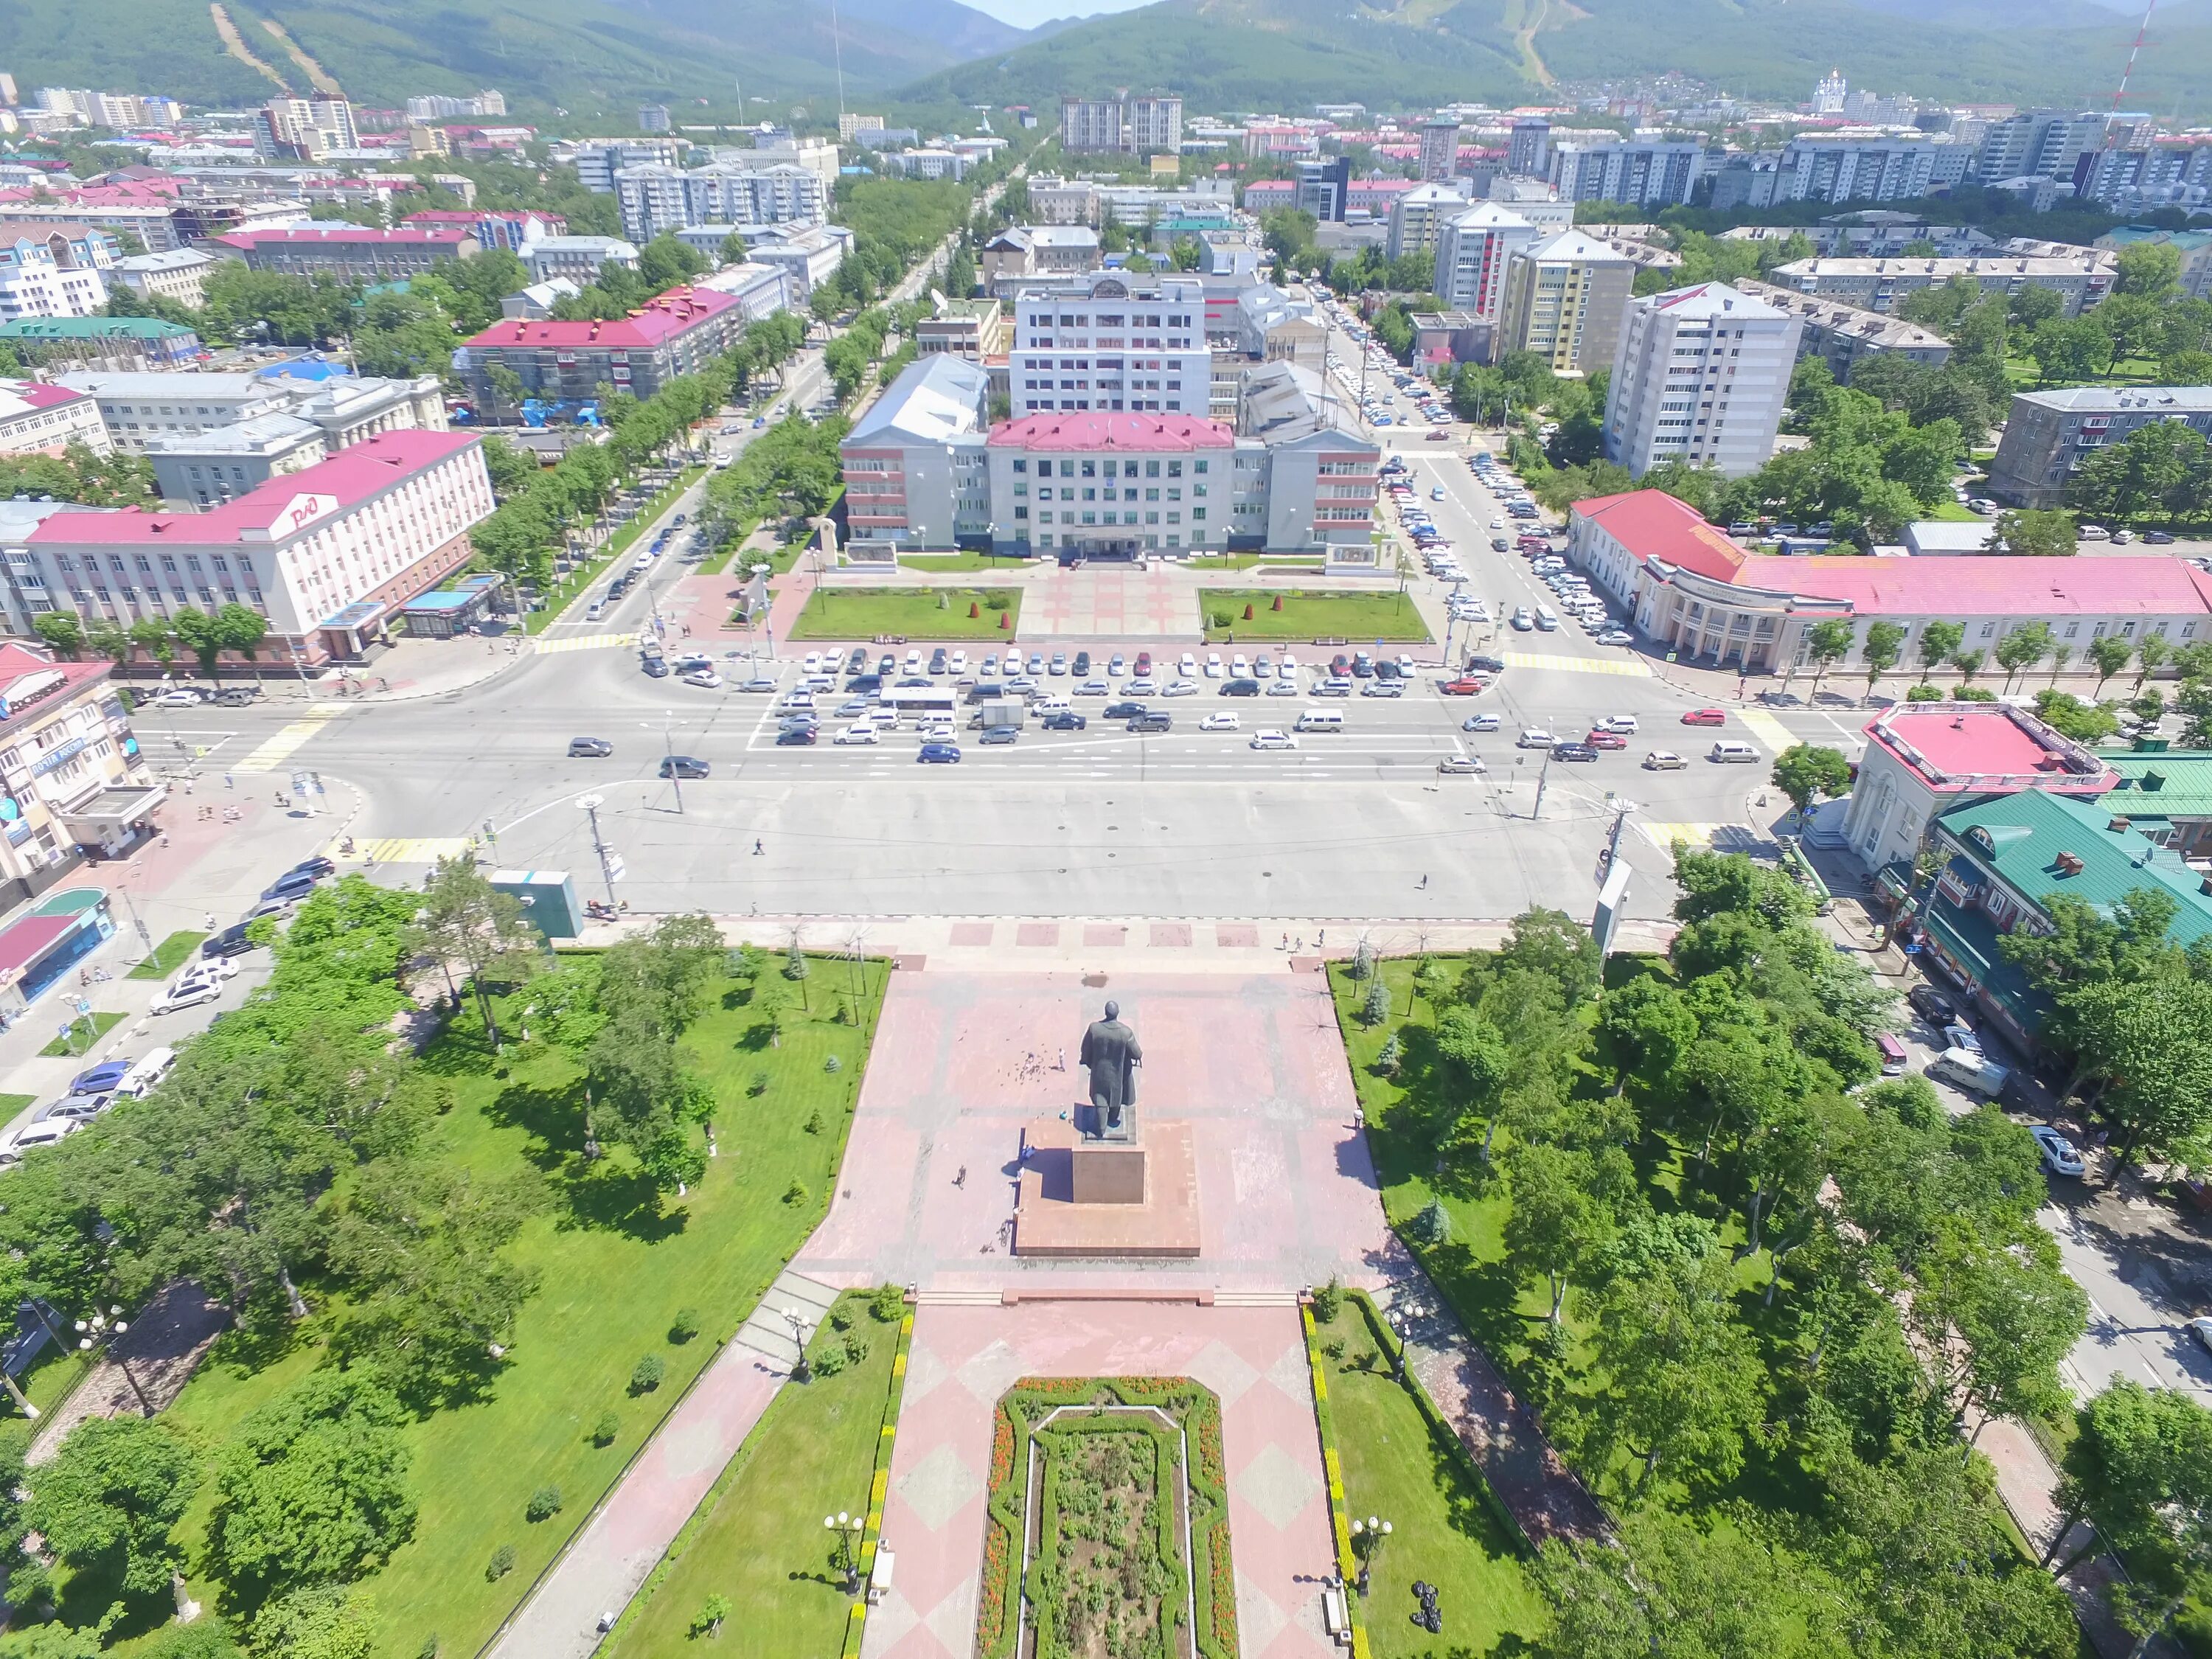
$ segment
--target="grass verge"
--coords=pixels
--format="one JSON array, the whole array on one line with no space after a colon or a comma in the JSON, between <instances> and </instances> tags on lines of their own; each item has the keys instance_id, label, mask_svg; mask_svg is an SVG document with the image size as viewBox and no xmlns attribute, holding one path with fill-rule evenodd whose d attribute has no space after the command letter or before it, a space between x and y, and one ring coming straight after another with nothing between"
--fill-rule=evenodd
<instances>
[{"instance_id":1,"label":"grass verge","mask_svg":"<svg viewBox=\"0 0 2212 1659\"><path fill-rule=\"evenodd\" d=\"M878 635L896 635L916 640L989 640L1018 631L1021 598L1018 590L976 588L817 588L799 617L790 634L793 640L868 640ZM995 596L1006 601L1004 611L994 611L991 602Z\"/></svg>"},{"instance_id":2,"label":"grass verge","mask_svg":"<svg viewBox=\"0 0 2212 1659\"><path fill-rule=\"evenodd\" d=\"M1356 645L1376 641L1427 641L1429 632L1411 598L1398 592L1317 592L1297 589L1224 589L1202 592L1199 603L1207 642L1343 638Z\"/></svg>"},{"instance_id":3,"label":"grass verge","mask_svg":"<svg viewBox=\"0 0 2212 1659\"><path fill-rule=\"evenodd\" d=\"M207 937L205 933L191 931L178 931L162 939L149 957L129 970L125 977L140 980L161 980L181 965Z\"/></svg>"},{"instance_id":4,"label":"grass verge","mask_svg":"<svg viewBox=\"0 0 2212 1659\"><path fill-rule=\"evenodd\" d=\"M76 1018L65 1035L58 1036L39 1051L42 1057L81 1057L87 1054L101 1036L122 1021L124 1015L118 1012L95 1012Z\"/></svg>"},{"instance_id":5,"label":"grass verge","mask_svg":"<svg viewBox=\"0 0 2212 1659\"><path fill-rule=\"evenodd\" d=\"M542 1288L523 1310L507 1365L486 1399L438 1412L406 1430L419 1514L414 1538L363 1585L376 1607L378 1656L415 1656L434 1634L445 1654L471 1654L491 1635L824 1213L860 1079L886 965L819 957L803 986L810 1006L788 1010L775 1047L744 983L729 980L684 1038L717 1103L718 1158L684 1199L658 1198L625 1157L582 1158L580 1080L574 1060L544 1043L513 1044L495 1065L471 1018L433 1043L425 1061L451 1082L455 1103L426 1138L422 1154L489 1180L535 1171L544 1200L511 1251L540 1274ZM221 1346L166 1414L174 1427L216 1455L243 1417L319 1364L331 1322L344 1311L310 1295L317 1313L282 1353ZM204 1489L178 1530L189 1557L198 1557L213 1494ZM523 1514L532 1491L557 1486L566 1500L558 1516L532 1525ZM645 1354L662 1358L666 1371L659 1389L633 1396L626 1384ZM678 1310L698 1310L704 1328L689 1342L671 1340ZM514 1571L491 1580L486 1568L501 1544L514 1546ZM616 1434L604 1447L590 1433L603 1412L614 1414ZM215 1607L215 1587L195 1580L194 1592Z\"/></svg>"},{"instance_id":6,"label":"grass verge","mask_svg":"<svg viewBox=\"0 0 2212 1659\"><path fill-rule=\"evenodd\" d=\"M867 1345L867 1358L832 1376L784 1385L668 1553L603 1650L607 1659L664 1659L696 1651L692 1626L708 1596L725 1595L738 1611L717 1637L714 1651L754 1659L835 1652L845 1635L851 1604L832 1562L836 1540L820 1525L823 1514L868 1509L872 1472L901 1344L899 1328L873 1321L864 1294L848 1293L836 1306Z\"/></svg>"}]
</instances>

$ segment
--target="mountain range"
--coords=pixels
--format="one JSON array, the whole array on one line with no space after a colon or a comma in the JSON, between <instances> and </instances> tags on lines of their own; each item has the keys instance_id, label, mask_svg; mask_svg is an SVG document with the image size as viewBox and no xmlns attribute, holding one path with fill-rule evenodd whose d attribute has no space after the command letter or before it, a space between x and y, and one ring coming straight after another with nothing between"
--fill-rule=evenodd
<instances>
[{"instance_id":1,"label":"mountain range","mask_svg":"<svg viewBox=\"0 0 2212 1659\"><path fill-rule=\"evenodd\" d=\"M1196 111L1303 111L1319 101L1350 100L1399 110L1460 100L1554 101L1564 85L1583 88L1677 70L1741 95L1798 100L1832 65L1856 85L1953 101L2108 106L2136 27L2130 0L1161 0L1137 9L1023 31L957 0L9 0L0 7L0 62L26 90L46 84L169 93L189 102L238 107L285 88L336 86L360 103L392 106L410 94L500 87L520 115L560 107L577 120L627 126L637 102L696 105L726 118L741 92L751 117L821 109L837 94L915 105L1024 102L1048 112L1061 94L1130 86L1178 90ZM2128 94L2128 106L2189 118L2212 118L2212 0L2171 0L2158 14Z\"/></svg>"}]
</instances>

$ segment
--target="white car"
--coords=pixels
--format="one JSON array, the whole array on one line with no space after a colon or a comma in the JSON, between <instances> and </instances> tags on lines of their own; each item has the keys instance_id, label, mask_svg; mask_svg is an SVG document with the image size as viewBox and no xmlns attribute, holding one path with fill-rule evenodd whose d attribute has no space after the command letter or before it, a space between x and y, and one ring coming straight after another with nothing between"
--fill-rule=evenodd
<instances>
[{"instance_id":1,"label":"white car","mask_svg":"<svg viewBox=\"0 0 2212 1659\"><path fill-rule=\"evenodd\" d=\"M1534 750L1547 750L1553 746L1554 740L1553 734L1544 728L1528 727L1522 730L1516 739L1516 748Z\"/></svg>"},{"instance_id":2,"label":"white car","mask_svg":"<svg viewBox=\"0 0 2212 1659\"><path fill-rule=\"evenodd\" d=\"M1270 659L1262 655L1254 658L1251 665L1252 678L1264 679L1273 678L1273 665Z\"/></svg>"},{"instance_id":3,"label":"white car","mask_svg":"<svg viewBox=\"0 0 2212 1659\"><path fill-rule=\"evenodd\" d=\"M1639 729L1638 718L1632 714L1616 714L1604 717L1595 723L1595 729L1624 734L1635 734Z\"/></svg>"},{"instance_id":4,"label":"white car","mask_svg":"<svg viewBox=\"0 0 2212 1659\"><path fill-rule=\"evenodd\" d=\"M4 1156L8 1162L18 1161L28 1151L52 1146L82 1127L82 1121L73 1117L47 1117L27 1126L15 1135L6 1146Z\"/></svg>"},{"instance_id":5,"label":"white car","mask_svg":"<svg viewBox=\"0 0 2212 1659\"><path fill-rule=\"evenodd\" d=\"M1194 696L1200 689L1195 682L1187 678L1178 678L1162 689L1158 694L1164 697L1181 697ZM1129 686L1124 686L1125 692L1129 690ZM1130 686L1139 683L1132 681Z\"/></svg>"},{"instance_id":6,"label":"white car","mask_svg":"<svg viewBox=\"0 0 2212 1659\"><path fill-rule=\"evenodd\" d=\"M1299 665L1295 658L1287 652L1281 654L1278 661L1276 672L1279 678L1295 678L1299 671Z\"/></svg>"},{"instance_id":7,"label":"white car","mask_svg":"<svg viewBox=\"0 0 2212 1659\"><path fill-rule=\"evenodd\" d=\"M1200 721L1200 730L1203 732L1223 731L1236 731L1240 729L1239 715L1233 713L1218 713L1206 716Z\"/></svg>"},{"instance_id":8,"label":"white car","mask_svg":"<svg viewBox=\"0 0 2212 1659\"><path fill-rule=\"evenodd\" d=\"M1266 750L1296 750L1298 746L1297 738L1281 730L1267 729L1254 732L1248 745L1250 749Z\"/></svg>"},{"instance_id":9,"label":"white car","mask_svg":"<svg viewBox=\"0 0 2212 1659\"><path fill-rule=\"evenodd\" d=\"M779 699L775 707L780 711L811 711L815 707L815 700L812 692L803 690L793 690Z\"/></svg>"},{"instance_id":10,"label":"white car","mask_svg":"<svg viewBox=\"0 0 2212 1659\"><path fill-rule=\"evenodd\" d=\"M968 670L968 657L965 650L956 650L951 655L949 663L950 672L954 676L964 675Z\"/></svg>"},{"instance_id":11,"label":"white car","mask_svg":"<svg viewBox=\"0 0 2212 1659\"><path fill-rule=\"evenodd\" d=\"M1687 763L1681 756L1673 751L1656 750L1647 753L1642 763L1644 769L1661 770L1685 769Z\"/></svg>"},{"instance_id":12,"label":"white car","mask_svg":"<svg viewBox=\"0 0 2212 1659\"><path fill-rule=\"evenodd\" d=\"M204 700L204 694L194 688L175 688L158 694L149 700L153 706L169 708L187 708L198 706Z\"/></svg>"},{"instance_id":13,"label":"white car","mask_svg":"<svg viewBox=\"0 0 2212 1659\"><path fill-rule=\"evenodd\" d=\"M686 672L679 676L679 683L701 689L720 689L724 684L720 676L711 668L700 668Z\"/></svg>"},{"instance_id":14,"label":"white car","mask_svg":"<svg viewBox=\"0 0 2212 1659\"><path fill-rule=\"evenodd\" d=\"M1628 646L1633 644L1633 635L1617 627L1597 635L1597 643L1612 646Z\"/></svg>"},{"instance_id":15,"label":"white car","mask_svg":"<svg viewBox=\"0 0 2212 1659\"><path fill-rule=\"evenodd\" d=\"M1500 727L1500 718L1497 714L1486 713L1470 715L1462 721L1461 730L1484 732L1498 731Z\"/></svg>"},{"instance_id":16,"label":"white car","mask_svg":"<svg viewBox=\"0 0 2212 1659\"><path fill-rule=\"evenodd\" d=\"M873 725L862 723L851 726L841 730L833 740L836 745L878 744L880 741L880 734Z\"/></svg>"},{"instance_id":17,"label":"white car","mask_svg":"<svg viewBox=\"0 0 2212 1659\"><path fill-rule=\"evenodd\" d=\"M954 727L949 720L939 719L921 721L917 726L917 738L922 743L951 743L956 740Z\"/></svg>"},{"instance_id":18,"label":"white car","mask_svg":"<svg viewBox=\"0 0 2212 1659\"><path fill-rule=\"evenodd\" d=\"M223 976L209 968L196 966L183 972L150 1006L149 1012L155 1014L173 1012L217 1000L221 994Z\"/></svg>"},{"instance_id":19,"label":"white car","mask_svg":"<svg viewBox=\"0 0 2212 1659\"><path fill-rule=\"evenodd\" d=\"M1223 677L1224 668L1219 653L1209 653L1206 659L1204 672L1206 678L1219 678Z\"/></svg>"},{"instance_id":20,"label":"white car","mask_svg":"<svg viewBox=\"0 0 2212 1659\"><path fill-rule=\"evenodd\" d=\"M803 659L802 672L810 676L823 671L823 654L818 651L809 651Z\"/></svg>"},{"instance_id":21,"label":"white car","mask_svg":"<svg viewBox=\"0 0 2212 1659\"><path fill-rule=\"evenodd\" d=\"M1230 678L1239 679L1250 678L1247 659L1240 653L1232 657L1230 670Z\"/></svg>"},{"instance_id":22,"label":"white car","mask_svg":"<svg viewBox=\"0 0 2212 1659\"><path fill-rule=\"evenodd\" d=\"M921 672L922 659L921 652L917 649L909 649L904 659L904 672L908 675L917 674Z\"/></svg>"},{"instance_id":23,"label":"white car","mask_svg":"<svg viewBox=\"0 0 2212 1659\"><path fill-rule=\"evenodd\" d=\"M1186 652L1180 657L1177 665L1177 671L1180 676L1187 679L1195 678L1199 672L1197 659L1194 653Z\"/></svg>"},{"instance_id":24,"label":"white car","mask_svg":"<svg viewBox=\"0 0 2212 1659\"><path fill-rule=\"evenodd\" d=\"M1501 517L1493 517L1489 522L1489 528L1493 531L1504 529L1504 520Z\"/></svg>"},{"instance_id":25,"label":"white car","mask_svg":"<svg viewBox=\"0 0 2212 1659\"><path fill-rule=\"evenodd\" d=\"M1452 755L1440 758L1437 769L1440 775L1474 775L1484 773L1487 769L1479 757Z\"/></svg>"}]
</instances>

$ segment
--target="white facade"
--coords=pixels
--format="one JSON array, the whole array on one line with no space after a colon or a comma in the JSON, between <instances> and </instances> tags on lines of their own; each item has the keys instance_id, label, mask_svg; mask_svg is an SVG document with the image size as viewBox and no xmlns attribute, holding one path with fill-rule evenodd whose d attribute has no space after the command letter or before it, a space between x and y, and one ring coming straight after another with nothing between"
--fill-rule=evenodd
<instances>
[{"instance_id":1,"label":"white facade","mask_svg":"<svg viewBox=\"0 0 2212 1659\"><path fill-rule=\"evenodd\" d=\"M1928 196L1934 184L1939 149L1960 151L1960 171L1963 173L1966 147L1928 137L1838 138L1800 137L1784 149L1776 174L1772 200L1812 199L1826 202L1917 199Z\"/></svg>"},{"instance_id":2,"label":"white facade","mask_svg":"<svg viewBox=\"0 0 2212 1659\"><path fill-rule=\"evenodd\" d=\"M1606 455L1639 477L1658 460L1676 459L1715 468L1729 477L1746 476L1769 459L1786 401L1801 325L1795 317L1722 284L1710 283L1630 301L1616 347L1605 417Z\"/></svg>"},{"instance_id":3,"label":"white facade","mask_svg":"<svg viewBox=\"0 0 2212 1659\"><path fill-rule=\"evenodd\" d=\"M816 171L790 162L757 168L718 162L696 170L655 165L624 169L615 176L625 236L641 246L660 234L696 224L818 222L825 218L830 192Z\"/></svg>"},{"instance_id":4,"label":"white facade","mask_svg":"<svg viewBox=\"0 0 2212 1659\"><path fill-rule=\"evenodd\" d=\"M629 168L650 166L677 167L686 146L674 138L646 138L586 140L577 146L572 159L580 184L593 193L615 194L617 173Z\"/></svg>"},{"instance_id":5,"label":"white facade","mask_svg":"<svg viewBox=\"0 0 2212 1659\"><path fill-rule=\"evenodd\" d=\"M1704 148L1694 142L1583 143L1554 140L1548 148L1548 179L1560 197L1570 201L1592 200L1658 206L1688 202L1704 168Z\"/></svg>"},{"instance_id":6,"label":"white facade","mask_svg":"<svg viewBox=\"0 0 2212 1659\"><path fill-rule=\"evenodd\" d=\"M0 323L29 318L87 317L102 312L108 296L101 270L101 252L112 262L114 243L106 234L81 226L55 227L0 225Z\"/></svg>"},{"instance_id":7,"label":"white facade","mask_svg":"<svg viewBox=\"0 0 2212 1659\"><path fill-rule=\"evenodd\" d=\"M1469 204L1463 193L1443 184L1425 183L1401 194L1391 207L1387 250L1391 258L1435 250L1438 246L1443 226L1466 211Z\"/></svg>"},{"instance_id":8,"label":"white facade","mask_svg":"<svg viewBox=\"0 0 2212 1659\"><path fill-rule=\"evenodd\" d=\"M218 262L212 257L192 248L176 249L118 258L112 270L116 280L139 293L166 298L196 309L204 302L204 278Z\"/></svg>"},{"instance_id":9,"label":"white facade","mask_svg":"<svg viewBox=\"0 0 2212 1659\"><path fill-rule=\"evenodd\" d=\"M112 446L94 399L62 386L26 380L0 380L0 453L58 452L71 443L82 444L100 456L112 453Z\"/></svg>"},{"instance_id":10,"label":"white facade","mask_svg":"<svg viewBox=\"0 0 2212 1659\"><path fill-rule=\"evenodd\" d=\"M1206 342L1204 285L1195 278L1129 276L1104 272L1061 284L1024 284L1013 300L1014 339L1008 366L1010 400L1017 414L1058 410L1121 410L1205 414L1208 408L1212 356Z\"/></svg>"},{"instance_id":11,"label":"white facade","mask_svg":"<svg viewBox=\"0 0 2212 1659\"><path fill-rule=\"evenodd\" d=\"M1521 214L1495 203L1486 203L1443 222L1439 228L1434 289L1449 309L1465 311L1494 323L1500 313L1507 271L1513 256L1534 246L1544 232Z\"/></svg>"},{"instance_id":12,"label":"white facade","mask_svg":"<svg viewBox=\"0 0 2212 1659\"><path fill-rule=\"evenodd\" d=\"M558 235L524 242L517 254L536 283L564 276L580 284L590 284L603 266L611 264L627 270L637 268L638 249L633 243L619 239L592 235Z\"/></svg>"}]
</instances>

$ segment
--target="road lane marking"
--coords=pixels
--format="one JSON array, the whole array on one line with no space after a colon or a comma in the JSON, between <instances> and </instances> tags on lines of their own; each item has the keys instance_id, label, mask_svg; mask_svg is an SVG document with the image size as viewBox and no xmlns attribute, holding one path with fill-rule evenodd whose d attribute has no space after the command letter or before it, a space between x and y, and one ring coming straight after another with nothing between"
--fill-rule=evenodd
<instances>
[{"instance_id":1,"label":"road lane marking","mask_svg":"<svg viewBox=\"0 0 2212 1659\"><path fill-rule=\"evenodd\" d=\"M317 705L303 711L303 717L280 728L256 749L228 769L240 773L267 773L276 771L325 727L329 721L349 711L342 707Z\"/></svg>"},{"instance_id":2,"label":"road lane marking","mask_svg":"<svg viewBox=\"0 0 2212 1659\"><path fill-rule=\"evenodd\" d=\"M1626 677L1651 678L1654 674L1650 665L1638 658L1597 658L1542 653L1509 649L1498 654L1509 666Z\"/></svg>"},{"instance_id":3,"label":"road lane marking","mask_svg":"<svg viewBox=\"0 0 2212 1659\"><path fill-rule=\"evenodd\" d=\"M607 632L571 636L550 640L541 638L534 642L537 654L554 654L593 649L607 649L621 647L635 647L644 636L641 631Z\"/></svg>"},{"instance_id":4,"label":"road lane marking","mask_svg":"<svg viewBox=\"0 0 2212 1659\"><path fill-rule=\"evenodd\" d=\"M432 863L470 851L477 843L471 837L390 837L356 839L352 853L343 852L344 839L335 840L325 850L325 855L340 864Z\"/></svg>"},{"instance_id":5,"label":"road lane marking","mask_svg":"<svg viewBox=\"0 0 2212 1659\"><path fill-rule=\"evenodd\" d=\"M1744 725L1759 742L1777 754L1801 742L1778 718L1763 709L1746 708L1739 712Z\"/></svg>"}]
</instances>

